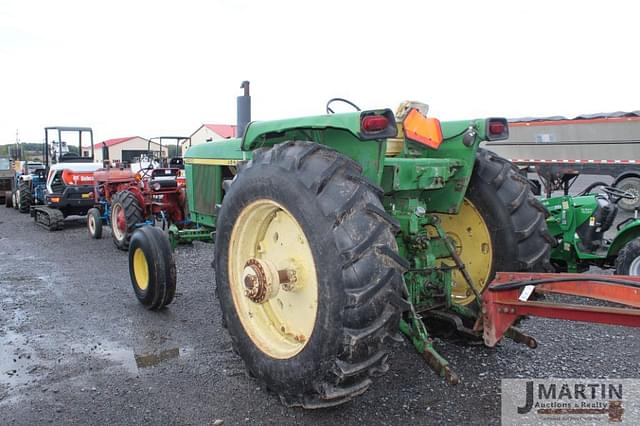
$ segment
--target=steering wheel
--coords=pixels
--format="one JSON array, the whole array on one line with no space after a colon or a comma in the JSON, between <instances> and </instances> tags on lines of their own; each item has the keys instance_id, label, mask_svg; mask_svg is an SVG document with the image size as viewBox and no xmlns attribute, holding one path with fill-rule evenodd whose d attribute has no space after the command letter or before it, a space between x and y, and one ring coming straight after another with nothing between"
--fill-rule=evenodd
<instances>
[{"instance_id":1,"label":"steering wheel","mask_svg":"<svg viewBox=\"0 0 640 426\"><path fill-rule=\"evenodd\" d=\"M330 107L331 104L335 102L340 102L345 103L349 105L355 109L357 111L361 111L361 110L357 105L350 101L343 98L332 98L327 102L326 106L326 110L327 114L335 114L334 110Z\"/></svg>"},{"instance_id":2,"label":"steering wheel","mask_svg":"<svg viewBox=\"0 0 640 426\"><path fill-rule=\"evenodd\" d=\"M154 169L155 168L151 165L140 169L138 173L140 177L141 180L143 180L148 177L150 177Z\"/></svg>"},{"instance_id":3,"label":"steering wheel","mask_svg":"<svg viewBox=\"0 0 640 426\"><path fill-rule=\"evenodd\" d=\"M603 186L603 191L615 199L612 201L615 203L619 202L622 199L628 199L632 200L635 199L635 195L633 193L611 186Z\"/></svg>"}]
</instances>

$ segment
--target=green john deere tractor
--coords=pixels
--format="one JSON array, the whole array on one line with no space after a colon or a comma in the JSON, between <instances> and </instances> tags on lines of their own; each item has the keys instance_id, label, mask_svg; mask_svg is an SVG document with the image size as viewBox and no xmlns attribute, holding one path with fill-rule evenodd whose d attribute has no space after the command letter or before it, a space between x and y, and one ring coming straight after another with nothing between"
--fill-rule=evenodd
<instances>
[{"instance_id":1,"label":"green john deere tractor","mask_svg":"<svg viewBox=\"0 0 640 426\"><path fill-rule=\"evenodd\" d=\"M558 241L551 253L551 264L557 272L586 272L592 265L605 269L615 269L616 275L640 276L640 220L637 216L631 216L617 224L614 238L607 238L605 233L613 231L612 227L618 213L618 204L623 201L633 200L636 194L601 182L595 182L577 196L564 195L540 200L550 214L547 220L549 232Z\"/></svg>"},{"instance_id":2,"label":"green john deere tractor","mask_svg":"<svg viewBox=\"0 0 640 426\"><path fill-rule=\"evenodd\" d=\"M311 117L249 123L241 137L192 146L184 158L190 218L203 231L215 232L215 290L232 343L251 373L279 395L284 404L311 408L338 405L366 391L374 377L388 370L389 342L404 333L439 374L454 384L459 379L433 347L430 333L453 333L475 339L481 335L474 327L481 307L479 297L497 271L547 271L551 239L547 232L544 209L533 195L526 179L506 160L478 147L481 141L508 138L507 120L500 118L445 122L426 117L426 104L404 103L395 115L389 108L331 114ZM154 310L171 302L175 289L175 267L167 237L154 227L143 227L134 234L129 251L130 276L138 299Z\"/></svg>"}]
</instances>

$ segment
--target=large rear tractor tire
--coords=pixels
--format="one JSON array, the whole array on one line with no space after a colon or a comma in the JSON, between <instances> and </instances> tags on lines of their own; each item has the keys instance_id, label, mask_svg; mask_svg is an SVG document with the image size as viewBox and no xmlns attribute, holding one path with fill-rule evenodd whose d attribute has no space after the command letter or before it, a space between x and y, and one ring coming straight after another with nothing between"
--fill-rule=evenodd
<instances>
[{"instance_id":1,"label":"large rear tractor tire","mask_svg":"<svg viewBox=\"0 0 640 426\"><path fill-rule=\"evenodd\" d=\"M102 217L99 210L96 208L90 208L87 214L87 226L90 237L94 239L102 239Z\"/></svg>"},{"instance_id":2,"label":"large rear tractor tire","mask_svg":"<svg viewBox=\"0 0 640 426\"><path fill-rule=\"evenodd\" d=\"M459 215L440 215L442 226L453 241L457 251L471 276L476 288L480 294L493 279L497 271L551 271L549 260L551 245L554 241L547 230L545 209L532 193L530 184L509 161L487 150L478 149L474 170ZM453 278L454 284L452 294L454 302L477 312L474 294L459 271L454 271ZM447 264L453 265L453 261L446 261Z\"/></svg>"},{"instance_id":3,"label":"large rear tractor tire","mask_svg":"<svg viewBox=\"0 0 640 426\"><path fill-rule=\"evenodd\" d=\"M22 213L28 213L33 202L32 192L28 181L20 181L18 188L18 193L17 197L18 201L18 210Z\"/></svg>"},{"instance_id":4,"label":"large rear tractor tire","mask_svg":"<svg viewBox=\"0 0 640 426\"><path fill-rule=\"evenodd\" d=\"M130 242L128 254L130 278L137 300L148 309L153 310L161 309L173 301L176 288L176 273L175 262L168 238L161 230L152 226L143 226L135 231Z\"/></svg>"},{"instance_id":5,"label":"large rear tractor tire","mask_svg":"<svg viewBox=\"0 0 640 426\"><path fill-rule=\"evenodd\" d=\"M114 244L121 250L127 250L133 233L137 225L144 223L142 207L136 197L131 191L126 190L117 193L112 197L111 214L111 231Z\"/></svg>"},{"instance_id":6,"label":"large rear tractor tire","mask_svg":"<svg viewBox=\"0 0 640 426\"><path fill-rule=\"evenodd\" d=\"M327 147L309 142L288 142L254 152L253 160L240 170L224 199L217 222L216 245L216 290L232 342L251 374L280 396L284 405L317 408L341 404L366 391L372 382L371 378L388 370L389 339L397 339L400 316L407 308L402 277L408 263L398 255L394 235L398 225L384 210L380 201L381 191L363 178L358 164Z\"/></svg>"},{"instance_id":7,"label":"large rear tractor tire","mask_svg":"<svg viewBox=\"0 0 640 426\"><path fill-rule=\"evenodd\" d=\"M620 250L616 259L616 274L621 275L640 276L640 237L630 241Z\"/></svg>"}]
</instances>

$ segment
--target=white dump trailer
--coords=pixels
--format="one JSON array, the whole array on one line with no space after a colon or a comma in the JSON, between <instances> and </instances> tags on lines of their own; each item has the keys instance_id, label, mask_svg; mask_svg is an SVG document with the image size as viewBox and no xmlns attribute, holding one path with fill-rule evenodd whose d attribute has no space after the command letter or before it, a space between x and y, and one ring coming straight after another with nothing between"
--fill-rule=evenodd
<instances>
[{"instance_id":1,"label":"white dump trailer","mask_svg":"<svg viewBox=\"0 0 640 426\"><path fill-rule=\"evenodd\" d=\"M602 114L583 115L570 120L564 117L526 118L509 120L509 139L500 141L486 142L485 147L509 159L523 169L537 172L544 183L548 192L559 189L566 180L578 174L607 175L614 178L613 185L634 194L636 199L620 201L620 207L629 210L640 208L640 111Z\"/></svg>"}]
</instances>

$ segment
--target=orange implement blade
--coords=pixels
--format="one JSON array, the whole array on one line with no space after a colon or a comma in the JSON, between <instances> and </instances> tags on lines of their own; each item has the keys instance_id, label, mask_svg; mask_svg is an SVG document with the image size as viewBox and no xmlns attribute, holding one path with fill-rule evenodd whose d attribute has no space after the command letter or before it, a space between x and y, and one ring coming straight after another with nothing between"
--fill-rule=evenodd
<instances>
[{"instance_id":1,"label":"orange implement blade","mask_svg":"<svg viewBox=\"0 0 640 426\"><path fill-rule=\"evenodd\" d=\"M433 118L427 118L416 109L412 109L403 121L404 132L405 136L408 140L416 142L434 149L438 149L443 140L441 128L439 119Z\"/></svg>"}]
</instances>

